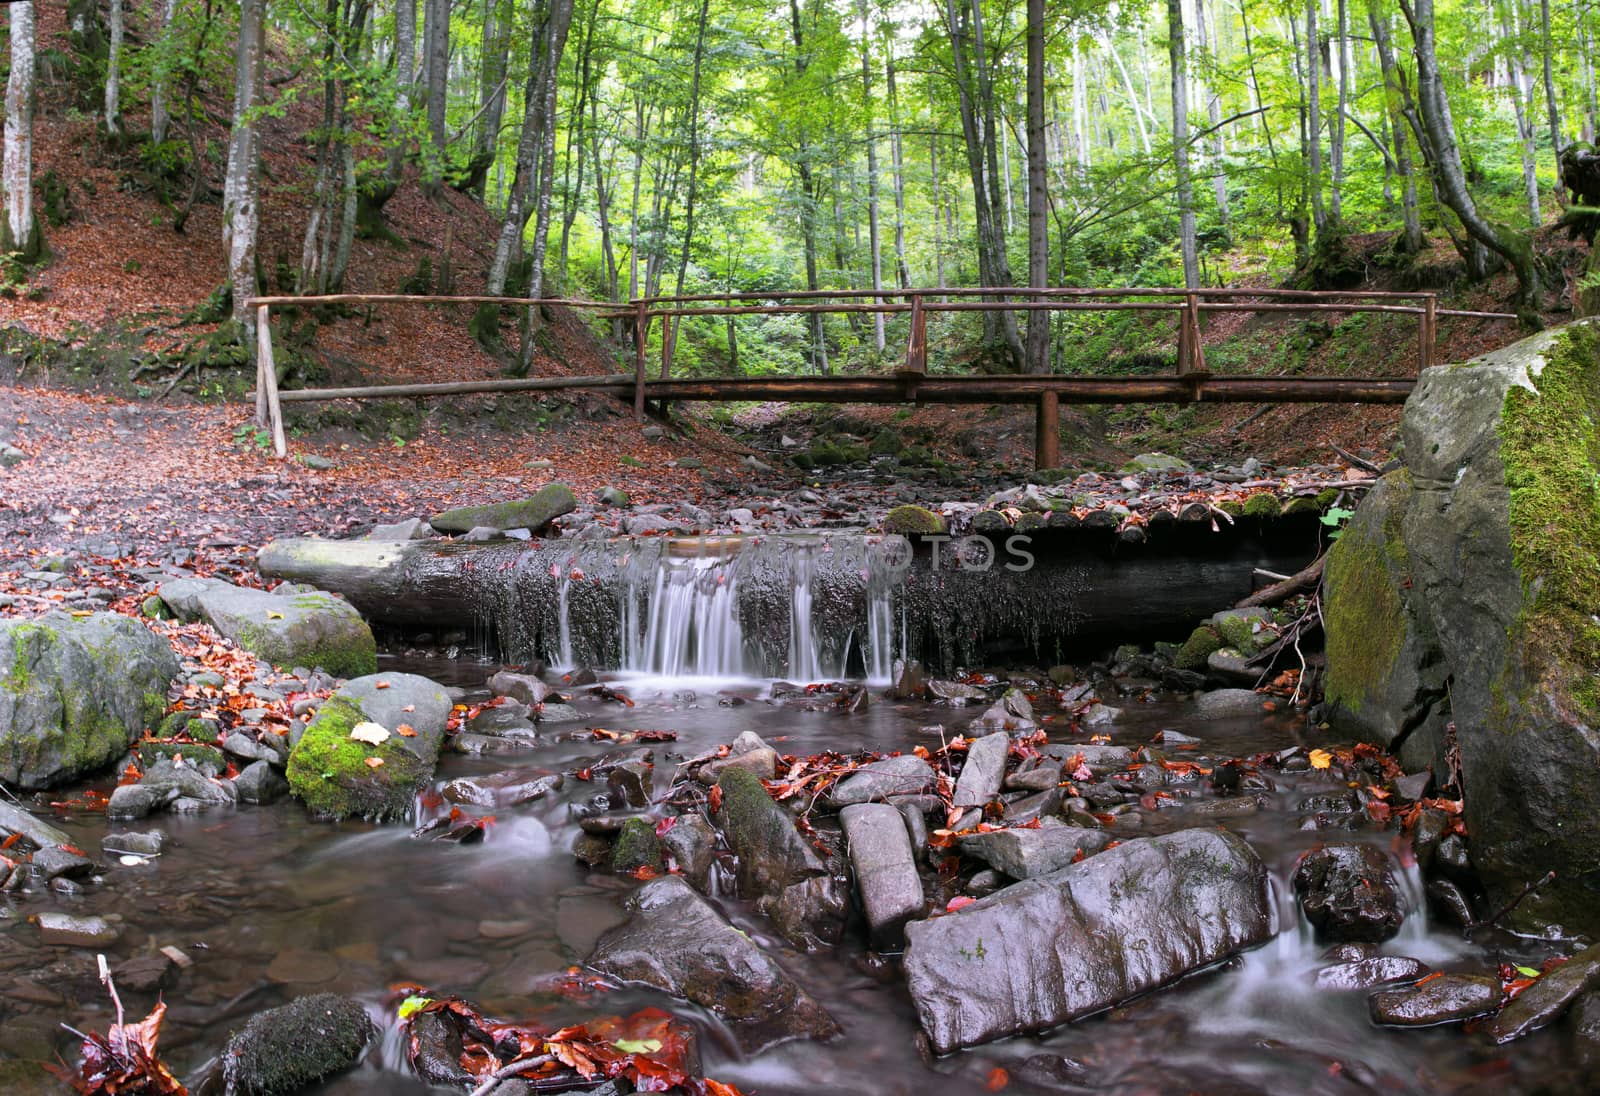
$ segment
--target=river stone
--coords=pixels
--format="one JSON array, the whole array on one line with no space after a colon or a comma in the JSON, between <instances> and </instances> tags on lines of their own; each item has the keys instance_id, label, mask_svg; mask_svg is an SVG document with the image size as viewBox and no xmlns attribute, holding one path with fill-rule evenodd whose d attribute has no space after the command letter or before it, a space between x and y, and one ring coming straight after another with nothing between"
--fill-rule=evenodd
<instances>
[{"instance_id":1,"label":"river stone","mask_svg":"<svg viewBox=\"0 0 1600 1096\"><path fill-rule=\"evenodd\" d=\"M490 677L486 685L496 696L508 696L529 706L541 705L556 692L550 686L535 676L507 671L500 671Z\"/></svg>"},{"instance_id":2,"label":"river stone","mask_svg":"<svg viewBox=\"0 0 1600 1096\"><path fill-rule=\"evenodd\" d=\"M71 840L67 834L25 810L0 797L0 838L20 835L41 848L57 845L70 844Z\"/></svg>"},{"instance_id":3,"label":"river stone","mask_svg":"<svg viewBox=\"0 0 1600 1096\"><path fill-rule=\"evenodd\" d=\"M387 524L380 523L367 533L364 540L388 543L404 543L423 536L421 519L415 517Z\"/></svg>"},{"instance_id":4,"label":"river stone","mask_svg":"<svg viewBox=\"0 0 1600 1096\"><path fill-rule=\"evenodd\" d=\"M1228 688L1203 693L1195 702L1195 713L1203 717L1219 718L1237 716L1259 715L1263 710L1263 697L1250 689Z\"/></svg>"},{"instance_id":5,"label":"river stone","mask_svg":"<svg viewBox=\"0 0 1600 1096\"><path fill-rule=\"evenodd\" d=\"M289 792L289 785L283 776L279 775L268 761L258 760L246 766L233 781L242 802L253 804L269 804L277 801Z\"/></svg>"},{"instance_id":6,"label":"river stone","mask_svg":"<svg viewBox=\"0 0 1600 1096\"><path fill-rule=\"evenodd\" d=\"M80 618L52 611L35 619L0 622L0 781L26 790L50 789L95 773L117 761L147 728L157 726L165 709L168 685L180 670L169 644L134 619L111 613L96 613Z\"/></svg>"},{"instance_id":7,"label":"river stone","mask_svg":"<svg viewBox=\"0 0 1600 1096\"><path fill-rule=\"evenodd\" d=\"M430 523L435 530L447 533L465 533L476 527L491 527L495 529L526 529L536 534L552 521L577 509L577 500L571 489L563 484L553 483L540 489L532 498L487 505L466 507L446 511L431 518Z\"/></svg>"},{"instance_id":8,"label":"river stone","mask_svg":"<svg viewBox=\"0 0 1600 1096\"><path fill-rule=\"evenodd\" d=\"M291 790L316 816L333 819L356 816L378 821L397 821L409 818L415 792L432 776L453 704L443 687L426 678L401 672L360 677L349 682L322 704L291 753L286 773ZM361 722L375 722L392 733L376 746L350 738L353 728ZM366 763L369 758L382 758L383 764L374 768ZM400 733L403 724L416 732L409 737Z\"/></svg>"},{"instance_id":9,"label":"river stone","mask_svg":"<svg viewBox=\"0 0 1600 1096\"><path fill-rule=\"evenodd\" d=\"M162 809L174 801L180 794L176 788L165 788L141 784L119 786L112 792L107 805L108 818L128 820L143 818Z\"/></svg>"},{"instance_id":10,"label":"river stone","mask_svg":"<svg viewBox=\"0 0 1600 1096\"><path fill-rule=\"evenodd\" d=\"M921 1024L937 1053L1054 1026L1104 1009L1270 938L1272 918L1264 863L1242 839L1223 831L1195 829L1131 841L1050 874L1021 882L950 914L908 925L904 969Z\"/></svg>"},{"instance_id":11,"label":"river stone","mask_svg":"<svg viewBox=\"0 0 1600 1096\"><path fill-rule=\"evenodd\" d=\"M1010 739L1006 732L1002 731L972 741L954 790L953 805L959 807L983 807L998 794L1004 775Z\"/></svg>"},{"instance_id":12,"label":"river stone","mask_svg":"<svg viewBox=\"0 0 1600 1096\"><path fill-rule=\"evenodd\" d=\"M1163 473L1188 473L1194 470L1192 465L1182 459L1156 452L1135 455L1118 470L1122 473L1158 472Z\"/></svg>"},{"instance_id":13,"label":"river stone","mask_svg":"<svg viewBox=\"0 0 1600 1096\"><path fill-rule=\"evenodd\" d=\"M826 1039L839 1034L838 1025L822 1006L788 976L774 960L745 934L729 923L682 879L669 876L647 883L628 900L630 921L604 934L587 964L602 974L627 982L640 983L706 1007L723 1018L742 1049L750 1055L791 1038Z\"/></svg>"},{"instance_id":14,"label":"river stone","mask_svg":"<svg viewBox=\"0 0 1600 1096\"><path fill-rule=\"evenodd\" d=\"M1066 763L1081 756L1083 762L1097 778L1124 770L1134 763L1134 751L1127 747L1099 744L1084 744L1078 745L1057 743L1043 746L1040 751L1043 756ZM1064 774L1070 778L1071 770Z\"/></svg>"},{"instance_id":15,"label":"river stone","mask_svg":"<svg viewBox=\"0 0 1600 1096\"><path fill-rule=\"evenodd\" d=\"M659 873L663 867L661 846L652 820L637 816L624 820L613 846L611 867L614 872L625 873L647 869L653 873Z\"/></svg>"},{"instance_id":16,"label":"river stone","mask_svg":"<svg viewBox=\"0 0 1600 1096\"><path fill-rule=\"evenodd\" d=\"M1454 722L1474 864L1494 909L1517 897L1526 881L1555 870L1555 880L1526 898L1509 917L1525 930L1558 921L1570 932L1600 932L1600 868L1596 868L1596 818L1600 816L1600 694L1592 673L1600 657L1600 635L1593 626L1594 590L1600 587L1600 320L1586 319L1540 333L1464 364L1424 370L1402 416L1404 468L1389 474L1376 504L1365 503L1329 556L1326 572L1327 694L1336 728L1390 740L1409 769L1447 772L1445 730Z\"/></svg>"},{"instance_id":17,"label":"river stone","mask_svg":"<svg viewBox=\"0 0 1600 1096\"><path fill-rule=\"evenodd\" d=\"M1406 915L1405 902L1391 868L1389 857L1381 850L1365 843L1340 843L1314 849L1303 856L1292 879L1302 910L1323 939L1338 941L1383 942L1398 933Z\"/></svg>"},{"instance_id":18,"label":"river stone","mask_svg":"<svg viewBox=\"0 0 1600 1096\"><path fill-rule=\"evenodd\" d=\"M249 652L277 666L319 668L337 676L351 677L376 670L376 644L369 627L352 606L330 593L314 590L284 597L215 580L190 580L164 584L159 588L162 599L187 619L199 618ZM193 592L197 583L207 584Z\"/></svg>"},{"instance_id":19,"label":"river stone","mask_svg":"<svg viewBox=\"0 0 1600 1096\"><path fill-rule=\"evenodd\" d=\"M897 808L884 804L871 803L850 805L841 812L840 818L847 841L857 889L874 939L896 942L906 922L923 914L925 900L904 818Z\"/></svg>"},{"instance_id":20,"label":"river stone","mask_svg":"<svg viewBox=\"0 0 1600 1096\"><path fill-rule=\"evenodd\" d=\"M1503 1009L1488 1028L1489 1035L1497 1043L1509 1042L1550 1024L1559 1018L1575 999L1600 985L1600 945L1596 945L1574 956L1564 964L1547 972L1527 987Z\"/></svg>"},{"instance_id":21,"label":"river stone","mask_svg":"<svg viewBox=\"0 0 1600 1096\"><path fill-rule=\"evenodd\" d=\"M294 1092L356 1064L376 1030L362 1005L355 999L334 994L318 994L297 998L289 1004L253 1015L241 1030L231 1035L223 1055L223 1072L229 1096L273 1096Z\"/></svg>"},{"instance_id":22,"label":"river stone","mask_svg":"<svg viewBox=\"0 0 1600 1096\"><path fill-rule=\"evenodd\" d=\"M936 785L936 775L929 763L914 755L906 754L869 763L840 780L830 792L829 799L837 807L882 800L892 796L924 794Z\"/></svg>"},{"instance_id":23,"label":"river stone","mask_svg":"<svg viewBox=\"0 0 1600 1096\"><path fill-rule=\"evenodd\" d=\"M1400 956L1374 955L1335 964L1317 971L1314 982L1318 989L1341 991L1363 990L1390 983L1417 980L1430 972L1427 965L1413 958Z\"/></svg>"},{"instance_id":24,"label":"river stone","mask_svg":"<svg viewBox=\"0 0 1600 1096\"><path fill-rule=\"evenodd\" d=\"M779 894L787 887L804 879L825 874L827 867L796 827L794 818L773 800L755 775L743 770L733 769L722 772L718 784L723 796L722 823L730 847L739 860L738 879L741 893L750 898Z\"/></svg>"},{"instance_id":25,"label":"river stone","mask_svg":"<svg viewBox=\"0 0 1600 1096\"><path fill-rule=\"evenodd\" d=\"M673 859L679 871L697 890L704 892L709 889L710 874L715 860L716 832L709 822L697 812L677 816L674 822L661 837L661 845Z\"/></svg>"},{"instance_id":26,"label":"river stone","mask_svg":"<svg viewBox=\"0 0 1600 1096\"><path fill-rule=\"evenodd\" d=\"M43 944L90 948L106 947L115 942L120 932L108 919L97 916L80 916L54 911L45 911L35 915Z\"/></svg>"},{"instance_id":27,"label":"river stone","mask_svg":"<svg viewBox=\"0 0 1600 1096\"><path fill-rule=\"evenodd\" d=\"M1069 825L1048 817L1036 828L1015 828L968 835L960 839L960 850L981 860L1013 879L1029 879L1062 869L1073 863L1081 852L1085 858L1104 849L1111 839L1105 831Z\"/></svg>"},{"instance_id":28,"label":"river stone","mask_svg":"<svg viewBox=\"0 0 1600 1096\"><path fill-rule=\"evenodd\" d=\"M1429 1026L1467 1019L1492 1011L1500 1004L1501 988L1498 979L1488 975L1445 974L1422 985L1410 988L1375 993L1369 1001L1371 1017L1375 1023L1394 1026Z\"/></svg>"}]
</instances>

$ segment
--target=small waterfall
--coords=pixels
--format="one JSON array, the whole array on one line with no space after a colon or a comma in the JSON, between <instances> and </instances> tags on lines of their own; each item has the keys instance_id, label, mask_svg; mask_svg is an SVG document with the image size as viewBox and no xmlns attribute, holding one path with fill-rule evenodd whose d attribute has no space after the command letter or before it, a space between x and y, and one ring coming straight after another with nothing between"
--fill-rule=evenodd
<instances>
[{"instance_id":1,"label":"small waterfall","mask_svg":"<svg viewBox=\"0 0 1600 1096\"><path fill-rule=\"evenodd\" d=\"M732 676L744 673L743 634L739 613L738 574L728 561L698 558L676 560L664 557L658 560L648 599L648 620L641 638L638 628L640 616L636 597L630 597L624 616L626 651L624 665L628 670L670 676Z\"/></svg>"},{"instance_id":2,"label":"small waterfall","mask_svg":"<svg viewBox=\"0 0 1600 1096\"><path fill-rule=\"evenodd\" d=\"M793 585L790 598L790 628L789 632L788 675L801 682L815 682L823 678L816 635L813 626L813 589L814 561L810 551L803 548L793 554Z\"/></svg>"},{"instance_id":3,"label":"small waterfall","mask_svg":"<svg viewBox=\"0 0 1600 1096\"><path fill-rule=\"evenodd\" d=\"M570 606L570 600L572 577L572 567L561 567L558 576L558 649L552 662L557 669L570 670L574 668Z\"/></svg>"},{"instance_id":4,"label":"small waterfall","mask_svg":"<svg viewBox=\"0 0 1600 1096\"><path fill-rule=\"evenodd\" d=\"M871 584L868 593L867 618L866 675L869 684L878 685L888 684L892 680L894 653L894 625L892 601L887 588L877 584Z\"/></svg>"}]
</instances>

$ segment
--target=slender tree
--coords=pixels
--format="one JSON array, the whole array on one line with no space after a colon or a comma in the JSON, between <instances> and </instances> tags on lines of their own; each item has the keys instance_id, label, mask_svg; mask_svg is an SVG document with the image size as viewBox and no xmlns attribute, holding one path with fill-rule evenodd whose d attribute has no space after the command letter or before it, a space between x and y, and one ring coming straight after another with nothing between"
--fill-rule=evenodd
<instances>
[{"instance_id":1,"label":"slender tree","mask_svg":"<svg viewBox=\"0 0 1600 1096\"><path fill-rule=\"evenodd\" d=\"M121 58L124 36L123 0L108 0L108 27L109 39L104 92L104 117L107 133L114 138L120 134L120 80Z\"/></svg>"},{"instance_id":2,"label":"slender tree","mask_svg":"<svg viewBox=\"0 0 1600 1096\"><path fill-rule=\"evenodd\" d=\"M35 85L35 13L31 0L17 0L9 5L9 71L5 99L5 118L3 134L3 163L0 167L0 195L3 199L4 217L0 222L0 253L18 253L26 263L40 258L43 248L43 239L32 204L32 149Z\"/></svg>"},{"instance_id":3,"label":"slender tree","mask_svg":"<svg viewBox=\"0 0 1600 1096\"><path fill-rule=\"evenodd\" d=\"M1045 0L1028 0L1026 41L1027 63L1026 83L1029 274L1030 288L1046 287L1049 279L1048 156L1045 119ZM1049 314L1041 311L1031 312L1027 325L1026 364L1028 373L1049 373Z\"/></svg>"},{"instance_id":4,"label":"slender tree","mask_svg":"<svg viewBox=\"0 0 1600 1096\"><path fill-rule=\"evenodd\" d=\"M223 197L223 233L234 322L246 344L254 352L255 317L247 302L256 291L256 250L260 220L259 197L259 128L256 117L264 76L265 35L264 0L241 0L235 59L234 105Z\"/></svg>"},{"instance_id":5,"label":"slender tree","mask_svg":"<svg viewBox=\"0 0 1600 1096\"><path fill-rule=\"evenodd\" d=\"M1172 137L1177 196L1180 218L1180 242L1185 288L1194 289L1200 286L1193 187L1189 157L1189 146L1187 87L1187 64L1182 0L1167 0L1170 63L1171 69Z\"/></svg>"}]
</instances>

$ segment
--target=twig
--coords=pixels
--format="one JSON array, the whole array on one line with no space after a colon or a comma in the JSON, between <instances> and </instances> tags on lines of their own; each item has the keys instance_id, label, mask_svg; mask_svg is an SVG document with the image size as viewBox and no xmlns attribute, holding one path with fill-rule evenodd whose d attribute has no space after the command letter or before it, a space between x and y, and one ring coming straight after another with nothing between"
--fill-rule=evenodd
<instances>
[{"instance_id":1,"label":"twig","mask_svg":"<svg viewBox=\"0 0 1600 1096\"><path fill-rule=\"evenodd\" d=\"M1491 926L1510 913L1525 899L1534 892L1555 880L1556 873L1553 869L1539 880L1527 883L1513 899L1497 912L1488 918L1478 920L1465 927L1463 934L1469 936L1480 929Z\"/></svg>"},{"instance_id":2,"label":"twig","mask_svg":"<svg viewBox=\"0 0 1600 1096\"><path fill-rule=\"evenodd\" d=\"M1274 409L1278 405L1272 404L1264 404L1260 408L1244 419L1229 428L1229 433L1237 435L1245 428L1257 421Z\"/></svg>"},{"instance_id":3,"label":"twig","mask_svg":"<svg viewBox=\"0 0 1600 1096\"><path fill-rule=\"evenodd\" d=\"M1377 474L1381 474L1382 470L1381 466L1349 452L1337 445L1330 443L1329 448L1336 454L1350 464L1358 468Z\"/></svg>"},{"instance_id":4,"label":"twig","mask_svg":"<svg viewBox=\"0 0 1600 1096\"><path fill-rule=\"evenodd\" d=\"M1265 607L1279 604L1298 593L1313 588L1321 581L1327 558L1325 553L1299 572L1260 590L1238 602L1235 608Z\"/></svg>"},{"instance_id":5,"label":"twig","mask_svg":"<svg viewBox=\"0 0 1600 1096\"><path fill-rule=\"evenodd\" d=\"M516 1060L501 1067L471 1092L470 1096L484 1096L502 1081L510 1078L526 1070L555 1060L555 1055L546 1053Z\"/></svg>"},{"instance_id":6,"label":"twig","mask_svg":"<svg viewBox=\"0 0 1600 1096\"><path fill-rule=\"evenodd\" d=\"M163 400L171 393L190 371L194 369L196 361L192 359L181 368L164 390L160 393L159 400Z\"/></svg>"},{"instance_id":7,"label":"twig","mask_svg":"<svg viewBox=\"0 0 1600 1096\"><path fill-rule=\"evenodd\" d=\"M1282 582L1291 578L1292 576L1258 567L1253 569L1253 576L1258 577L1266 578L1275 582Z\"/></svg>"},{"instance_id":8,"label":"twig","mask_svg":"<svg viewBox=\"0 0 1600 1096\"><path fill-rule=\"evenodd\" d=\"M117 1016L117 1028L120 1032L124 1023L124 1010L104 954L98 954L97 959L100 982L107 988L116 1010Z\"/></svg>"}]
</instances>

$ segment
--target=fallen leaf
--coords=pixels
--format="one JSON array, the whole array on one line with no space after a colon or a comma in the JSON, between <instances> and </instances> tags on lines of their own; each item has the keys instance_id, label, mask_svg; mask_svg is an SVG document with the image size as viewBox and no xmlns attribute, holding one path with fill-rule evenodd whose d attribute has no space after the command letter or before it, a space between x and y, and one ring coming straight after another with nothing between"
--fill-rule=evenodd
<instances>
[{"instance_id":1,"label":"fallen leaf","mask_svg":"<svg viewBox=\"0 0 1600 1096\"><path fill-rule=\"evenodd\" d=\"M375 769L384 765L384 758L373 756L365 759L365 764L370 768Z\"/></svg>"},{"instance_id":2,"label":"fallen leaf","mask_svg":"<svg viewBox=\"0 0 1600 1096\"><path fill-rule=\"evenodd\" d=\"M391 736L389 731L377 723L367 721L357 724L351 731L349 737L353 740L373 745L381 744Z\"/></svg>"},{"instance_id":3,"label":"fallen leaf","mask_svg":"<svg viewBox=\"0 0 1600 1096\"><path fill-rule=\"evenodd\" d=\"M996 1092L1005 1088L1009 1083L1009 1073L1002 1067L996 1066L989 1073L985 1086L986 1090L990 1092Z\"/></svg>"},{"instance_id":4,"label":"fallen leaf","mask_svg":"<svg viewBox=\"0 0 1600 1096\"><path fill-rule=\"evenodd\" d=\"M1309 755L1310 764L1314 769L1325 770L1330 767L1333 757L1330 752L1319 748L1311 751Z\"/></svg>"},{"instance_id":5,"label":"fallen leaf","mask_svg":"<svg viewBox=\"0 0 1600 1096\"><path fill-rule=\"evenodd\" d=\"M396 733L402 737L416 737L418 732L410 725L406 723L400 723L396 729Z\"/></svg>"},{"instance_id":6,"label":"fallen leaf","mask_svg":"<svg viewBox=\"0 0 1600 1096\"><path fill-rule=\"evenodd\" d=\"M374 686L375 689L387 689L391 687L389 683L385 681L377 681Z\"/></svg>"}]
</instances>

